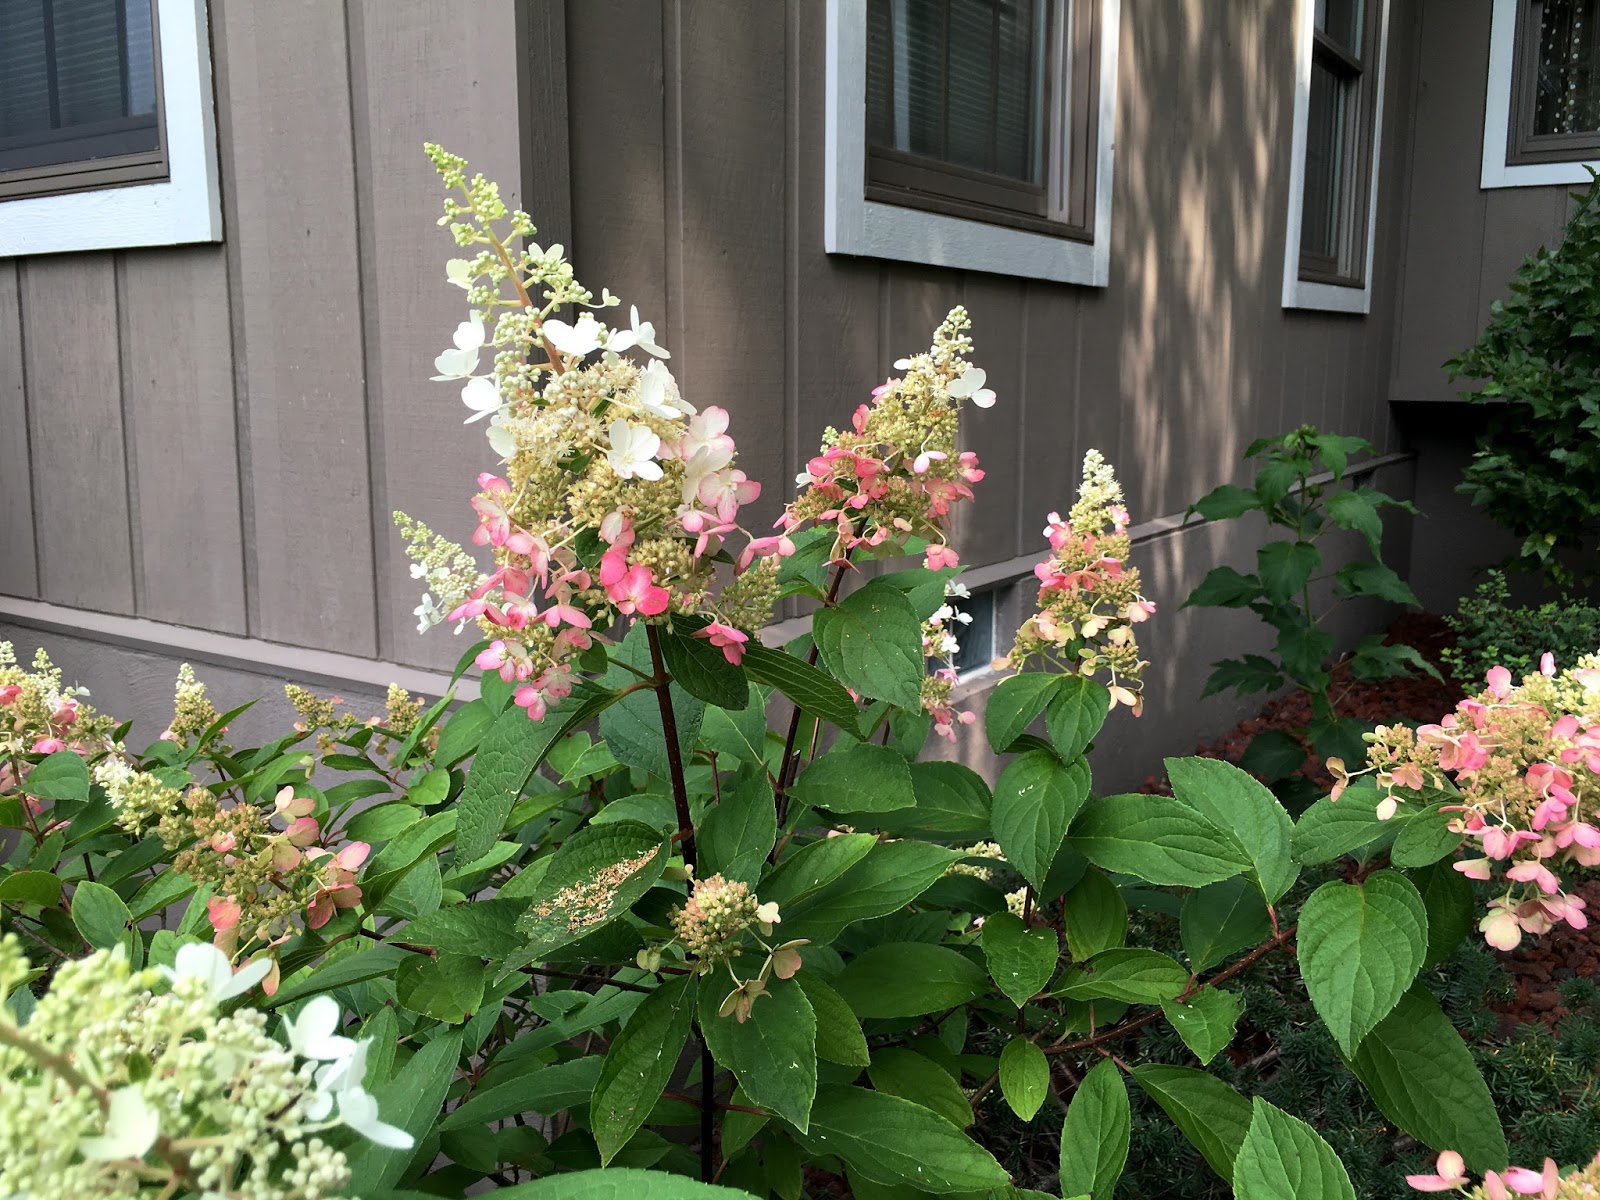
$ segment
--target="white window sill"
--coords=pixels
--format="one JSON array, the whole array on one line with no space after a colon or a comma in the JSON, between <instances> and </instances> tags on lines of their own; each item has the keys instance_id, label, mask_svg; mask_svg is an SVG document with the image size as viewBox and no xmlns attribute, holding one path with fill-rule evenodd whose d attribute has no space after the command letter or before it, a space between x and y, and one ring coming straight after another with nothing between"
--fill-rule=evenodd
<instances>
[{"instance_id":1,"label":"white window sill","mask_svg":"<svg viewBox=\"0 0 1600 1200\"><path fill-rule=\"evenodd\" d=\"M0 202L0 258L67 252L221 241L222 231L206 0L156 0L169 176L165 181Z\"/></svg>"}]
</instances>

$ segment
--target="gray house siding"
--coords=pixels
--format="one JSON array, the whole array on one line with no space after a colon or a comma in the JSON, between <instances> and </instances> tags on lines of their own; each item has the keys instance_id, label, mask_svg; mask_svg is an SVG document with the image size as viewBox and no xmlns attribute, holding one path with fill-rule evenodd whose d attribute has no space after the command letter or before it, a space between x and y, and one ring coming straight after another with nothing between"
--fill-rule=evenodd
<instances>
[{"instance_id":1,"label":"gray house siding","mask_svg":"<svg viewBox=\"0 0 1600 1200\"><path fill-rule=\"evenodd\" d=\"M1163 615L1151 625L1151 710L1138 730L1147 748L1173 752L1234 719L1241 704L1194 701L1210 660L1261 639L1248 617L1177 611L1183 595L1226 553L1243 567L1254 551L1223 529L1174 530L1184 506L1215 484L1243 479L1238 456L1254 437L1310 422L1402 449L1389 409L1412 173L1408 169L1426 10L1420 0L1392 0L1372 314L1361 318L1281 308L1294 87L1294 6L1281 0L1123 0L1109 288L1089 288L827 255L822 249L824 0L571 0L481 0L447 7L421 0L301 0L269 6L211 0L226 234L223 246L0 261L0 635L50 643L89 682L115 664L203 660L243 688L260 676L435 685L463 642L414 634L412 589L387 513L399 506L444 530L470 527L465 502L485 455L478 427L462 427L452 389L427 382L432 357L459 316L460 297L441 277L449 240L433 226L438 190L419 143L437 139L526 199L545 240L565 239L590 286L606 286L658 321L687 395L731 410L745 469L768 484L756 520L774 515L825 425L841 423L897 356L922 346L948 306L963 302L999 404L965 431L989 474L957 533L964 560L988 583L1023 575L1040 549L1044 513L1070 504L1083 451L1096 446L1117 464L1145 539L1138 558ZM167 675L121 667L100 693L164 714ZM1402 461L1379 482L1406 494L1411 467Z\"/></svg>"}]
</instances>

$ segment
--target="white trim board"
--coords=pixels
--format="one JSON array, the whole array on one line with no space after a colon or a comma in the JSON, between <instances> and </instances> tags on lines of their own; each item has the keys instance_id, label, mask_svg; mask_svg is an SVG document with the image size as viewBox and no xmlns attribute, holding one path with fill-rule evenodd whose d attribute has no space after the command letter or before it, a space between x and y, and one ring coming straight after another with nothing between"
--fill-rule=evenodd
<instances>
[{"instance_id":1,"label":"white trim board","mask_svg":"<svg viewBox=\"0 0 1600 1200\"><path fill-rule=\"evenodd\" d=\"M155 0L169 177L166 181L0 201L0 257L221 241L222 231L215 124L206 0Z\"/></svg>"},{"instance_id":2,"label":"white trim board","mask_svg":"<svg viewBox=\"0 0 1600 1200\"><path fill-rule=\"evenodd\" d=\"M1493 0L1485 104L1485 113L1480 186L1486 190L1512 187L1587 184L1591 181L1588 168L1600 169L1600 160L1594 160L1508 165L1505 160L1509 142L1518 0Z\"/></svg>"},{"instance_id":3,"label":"white trim board","mask_svg":"<svg viewBox=\"0 0 1600 1200\"><path fill-rule=\"evenodd\" d=\"M1373 123L1365 251L1364 286L1357 288L1300 280L1299 265L1305 183L1305 162L1315 26L1315 0L1298 0L1294 111L1282 300L1282 307L1367 315L1371 306L1386 72L1389 37L1390 0L1378 0L1380 29Z\"/></svg>"},{"instance_id":4,"label":"white trim board","mask_svg":"<svg viewBox=\"0 0 1600 1200\"><path fill-rule=\"evenodd\" d=\"M1074 0L1101 5L1096 185L1092 243L1088 243L867 200L865 196L865 111L867 0L828 0L826 21L825 202L825 252L888 259L1100 287L1108 284L1121 0Z\"/></svg>"}]
</instances>

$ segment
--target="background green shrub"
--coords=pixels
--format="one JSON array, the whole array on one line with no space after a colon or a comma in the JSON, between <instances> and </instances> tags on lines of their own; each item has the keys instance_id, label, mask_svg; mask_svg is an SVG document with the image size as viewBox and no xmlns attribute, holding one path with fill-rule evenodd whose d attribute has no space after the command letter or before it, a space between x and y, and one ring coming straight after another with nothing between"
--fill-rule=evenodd
<instances>
[{"instance_id":1,"label":"background green shrub","mask_svg":"<svg viewBox=\"0 0 1600 1200\"><path fill-rule=\"evenodd\" d=\"M1457 644L1441 652L1456 680L1471 692L1482 686L1487 670L1496 665L1505 666L1517 680L1539 669L1540 655L1549 651L1559 665L1571 666L1580 655L1600 651L1600 606L1568 601L1551 601L1535 606L1513 604L1505 574L1494 570L1472 595L1460 599L1456 612L1445 619L1457 637Z\"/></svg>"}]
</instances>

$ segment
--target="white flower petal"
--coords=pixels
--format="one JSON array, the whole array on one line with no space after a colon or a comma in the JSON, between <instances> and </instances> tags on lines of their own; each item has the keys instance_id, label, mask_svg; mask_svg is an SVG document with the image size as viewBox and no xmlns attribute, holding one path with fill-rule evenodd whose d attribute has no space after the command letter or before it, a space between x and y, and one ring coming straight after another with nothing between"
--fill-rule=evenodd
<instances>
[{"instance_id":1,"label":"white flower petal","mask_svg":"<svg viewBox=\"0 0 1600 1200\"><path fill-rule=\"evenodd\" d=\"M463 401L475 414L468 418L469 422L496 412L500 409L502 403L500 393L493 380L488 377L474 377L464 386L461 395Z\"/></svg>"},{"instance_id":2,"label":"white flower petal","mask_svg":"<svg viewBox=\"0 0 1600 1200\"><path fill-rule=\"evenodd\" d=\"M453 336L453 344L461 351L476 351L485 343L485 329L482 315L476 311L472 311L468 320L459 324Z\"/></svg>"},{"instance_id":3,"label":"white flower petal","mask_svg":"<svg viewBox=\"0 0 1600 1200\"><path fill-rule=\"evenodd\" d=\"M145 1099L137 1086L129 1086L113 1090L109 1095L106 1132L103 1136L81 1139L78 1150L84 1157L92 1160L105 1161L142 1158L159 1136L159 1114Z\"/></svg>"},{"instance_id":4,"label":"white flower petal","mask_svg":"<svg viewBox=\"0 0 1600 1200\"><path fill-rule=\"evenodd\" d=\"M377 1101L369 1094L358 1087L340 1091L338 1096L340 1119L343 1124L378 1145L394 1149L410 1149L414 1144L414 1138L404 1130L379 1120Z\"/></svg>"},{"instance_id":5,"label":"white flower petal","mask_svg":"<svg viewBox=\"0 0 1600 1200\"><path fill-rule=\"evenodd\" d=\"M470 272L470 260L459 258L455 258L446 261L446 277L448 282L464 289L468 289L472 286Z\"/></svg>"},{"instance_id":6,"label":"white flower petal","mask_svg":"<svg viewBox=\"0 0 1600 1200\"><path fill-rule=\"evenodd\" d=\"M544 322L541 331L543 339L564 354L580 357L598 349L607 330L590 313L586 312L579 316L575 324L571 325L557 319L551 319Z\"/></svg>"},{"instance_id":7,"label":"white flower petal","mask_svg":"<svg viewBox=\"0 0 1600 1200\"><path fill-rule=\"evenodd\" d=\"M246 994L254 988L271 972L274 962L270 956L264 956L247 963L232 975L228 983L215 993L215 999L220 1002Z\"/></svg>"},{"instance_id":8,"label":"white flower petal","mask_svg":"<svg viewBox=\"0 0 1600 1200\"><path fill-rule=\"evenodd\" d=\"M478 348L445 350L435 358L435 368L440 373L431 378L435 381L446 381L468 377L476 369L479 355Z\"/></svg>"},{"instance_id":9,"label":"white flower petal","mask_svg":"<svg viewBox=\"0 0 1600 1200\"><path fill-rule=\"evenodd\" d=\"M352 1039L335 1034L341 1018L338 1003L328 995L320 995L310 1000L293 1021L286 1021L287 1038L291 1049L300 1057L326 1061L338 1060L352 1053L356 1047Z\"/></svg>"}]
</instances>

